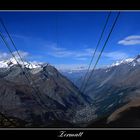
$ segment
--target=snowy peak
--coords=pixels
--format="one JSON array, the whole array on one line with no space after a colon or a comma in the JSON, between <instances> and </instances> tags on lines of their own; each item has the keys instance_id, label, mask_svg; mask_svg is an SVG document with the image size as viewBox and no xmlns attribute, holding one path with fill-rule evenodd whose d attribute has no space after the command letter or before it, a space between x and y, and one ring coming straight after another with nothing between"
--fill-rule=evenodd
<instances>
[{"instance_id":1,"label":"snowy peak","mask_svg":"<svg viewBox=\"0 0 140 140\"><path fill-rule=\"evenodd\" d=\"M41 67L41 63L33 62L25 62L27 61L22 62L21 60L18 60L18 62L13 58L8 59L10 60L6 60L0 61L0 68L6 68L11 67L11 66L20 64L22 66L30 69L35 68Z\"/></svg>"},{"instance_id":2,"label":"snowy peak","mask_svg":"<svg viewBox=\"0 0 140 140\"><path fill-rule=\"evenodd\" d=\"M48 63L45 64L44 63L40 63L35 61L31 62L25 62L27 61L22 62L21 60L17 58L18 62L17 64L17 61L13 58L8 59L10 60L4 60L0 61L0 68L8 68L14 65L18 65L19 64L23 67L30 68L28 69L40 68L44 67L47 64L48 66ZM108 68L114 67L124 64L128 64L132 66L140 65L140 54L138 55L134 58L130 58L124 59L120 61L116 61L116 62L109 66L105 67L105 69ZM63 69L65 68L59 68L57 69L61 72L66 72L70 74L75 73L82 72L86 72L87 70L87 66L80 66L76 67L70 68ZM102 69L104 69L103 67Z\"/></svg>"},{"instance_id":3,"label":"snowy peak","mask_svg":"<svg viewBox=\"0 0 140 140\"><path fill-rule=\"evenodd\" d=\"M112 64L111 67L118 66L118 65L131 63L133 60L134 62L134 58L130 58L126 59L123 60L119 61L118 61Z\"/></svg>"},{"instance_id":4,"label":"snowy peak","mask_svg":"<svg viewBox=\"0 0 140 140\"><path fill-rule=\"evenodd\" d=\"M0 68L7 68L8 66L7 62L5 61L0 61Z\"/></svg>"},{"instance_id":5,"label":"snowy peak","mask_svg":"<svg viewBox=\"0 0 140 140\"><path fill-rule=\"evenodd\" d=\"M131 66L135 66L140 64L140 55L138 55L134 58L130 58L119 61L117 61L117 62L112 64L111 67L118 66L122 64L130 64Z\"/></svg>"}]
</instances>

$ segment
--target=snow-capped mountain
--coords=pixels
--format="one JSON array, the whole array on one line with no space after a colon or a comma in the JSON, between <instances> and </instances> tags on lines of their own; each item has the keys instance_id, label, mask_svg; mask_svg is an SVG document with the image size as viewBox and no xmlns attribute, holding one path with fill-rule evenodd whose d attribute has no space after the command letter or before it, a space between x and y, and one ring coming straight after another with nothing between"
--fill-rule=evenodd
<instances>
[{"instance_id":1,"label":"snow-capped mountain","mask_svg":"<svg viewBox=\"0 0 140 140\"><path fill-rule=\"evenodd\" d=\"M77 86L80 87L81 83L78 81L81 81L84 76L85 75L87 71L87 67L76 67L78 68L64 69L59 69L60 72L64 75L70 80ZM126 64L131 66L134 67L140 64L140 55L139 55L134 58L129 58L118 61L117 61L114 63L110 65L105 67L97 68L96 71L98 71L102 70L108 72L114 67L118 67L118 66ZM89 74L90 72L92 70L89 70Z\"/></svg>"},{"instance_id":2,"label":"snow-capped mountain","mask_svg":"<svg viewBox=\"0 0 140 140\"><path fill-rule=\"evenodd\" d=\"M135 99L140 97L140 55L139 55L134 58L123 60L114 64L109 67L101 69L96 69L91 77L91 78L88 83L85 90L85 94L91 97L94 101L97 111L96 113L100 116L107 113L108 114L116 110L117 109L130 101L135 100Z\"/></svg>"},{"instance_id":3,"label":"snow-capped mountain","mask_svg":"<svg viewBox=\"0 0 140 140\"><path fill-rule=\"evenodd\" d=\"M97 116L101 116L107 114L109 114L116 110L120 107L128 103L128 102L140 97L140 55L137 55L137 56L133 58L129 58L119 61L116 62L109 66L101 68L97 68L94 72L94 73L89 80L86 88L84 94L88 95L92 99L96 109L95 113ZM64 73L70 80L74 82L74 84L78 87L80 87L81 83L86 71L83 70L75 72L70 73L66 72Z\"/></svg>"},{"instance_id":4,"label":"snow-capped mountain","mask_svg":"<svg viewBox=\"0 0 140 140\"><path fill-rule=\"evenodd\" d=\"M129 58L119 61L118 61L114 63L110 66L108 67L112 67L124 64L130 64L132 66L137 66L135 65L140 64L140 55L136 56L138 57L133 58Z\"/></svg>"},{"instance_id":5,"label":"snow-capped mountain","mask_svg":"<svg viewBox=\"0 0 140 140\"><path fill-rule=\"evenodd\" d=\"M135 59L133 58L129 58L127 59L123 59L125 60L118 61L114 63L110 66L109 67L117 66L122 64L126 64L131 62Z\"/></svg>"},{"instance_id":6,"label":"snow-capped mountain","mask_svg":"<svg viewBox=\"0 0 140 140\"><path fill-rule=\"evenodd\" d=\"M87 96L82 94L76 86L59 72L57 69L50 65L46 64L35 64L33 69L28 66L29 64L25 62L25 68L21 62L18 63L23 67L22 70L12 58L8 61L1 61L0 76L0 112L9 117L14 117L29 123L33 126L37 125L38 126L51 126L54 122L59 121L57 122L62 122L60 127L63 127L63 122L67 121L67 124L71 123L74 124L86 122L94 117L94 113L95 109L94 107L91 108L87 99ZM85 116L87 113L88 110L92 115L88 116ZM84 111L78 111L82 109Z\"/></svg>"},{"instance_id":7,"label":"snow-capped mountain","mask_svg":"<svg viewBox=\"0 0 140 140\"><path fill-rule=\"evenodd\" d=\"M56 69L52 66L48 64L44 64L32 63L33 67L29 66L32 64L25 62L24 63L19 62L23 69L27 68L26 69L25 73L30 73L32 80L33 78L37 87L42 93L38 96L33 90L30 86L33 83L28 83L23 73L15 61L11 59L6 61L0 61L1 66L0 71L0 89L1 87L0 96L0 105L2 113L11 117L15 117L25 121L28 121L34 123L39 119L39 123L46 125L48 122L52 122L53 120L66 121L70 123L77 124L83 124L95 119L101 116L106 114L110 114L130 101L140 97L140 55L136 56L138 57L126 59L115 63L109 66L110 67L96 69L89 82L88 83L84 93L81 93L77 87L81 85L82 79L86 71L83 67L67 71L61 71L61 73ZM68 80L68 77L72 81L77 81L73 83ZM67 79L65 76L62 75L67 75Z\"/></svg>"},{"instance_id":8,"label":"snow-capped mountain","mask_svg":"<svg viewBox=\"0 0 140 140\"><path fill-rule=\"evenodd\" d=\"M139 128L140 126L140 121L139 117L140 113L140 55L132 59L129 59L121 61L108 68L108 70L104 71L96 71L96 74L101 75L98 78L95 74L90 83L92 85L97 85L95 86L97 87L88 85L87 89L86 94L90 95L90 97L94 98L94 100L99 109L97 109L98 111L98 115L102 116L101 114L105 114L99 120L93 120L93 123L88 127L111 127L116 128L114 127L121 128Z\"/></svg>"},{"instance_id":9,"label":"snow-capped mountain","mask_svg":"<svg viewBox=\"0 0 140 140\"><path fill-rule=\"evenodd\" d=\"M17 60L16 62L15 58L9 58L11 59L7 60L0 61L0 68L6 68L10 67L14 65L18 65L19 64L23 67L29 68L29 69L41 67L42 63L36 62L35 61L31 62L22 61L18 59Z\"/></svg>"}]
</instances>

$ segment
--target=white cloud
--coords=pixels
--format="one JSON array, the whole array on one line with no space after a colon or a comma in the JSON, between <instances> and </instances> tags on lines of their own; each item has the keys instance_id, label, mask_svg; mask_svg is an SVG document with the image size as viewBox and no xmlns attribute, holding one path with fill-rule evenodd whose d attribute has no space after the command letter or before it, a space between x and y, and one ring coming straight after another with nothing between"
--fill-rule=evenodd
<instances>
[{"instance_id":1,"label":"white cloud","mask_svg":"<svg viewBox=\"0 0 140 140\"><path fill-rule=\"evenodd\" d=\"M110 58L112 60L120 60L128 58L129 56L127 53L119 51L115 51L113 52L105 52L104 51L103 56Z\"/></svg>"},{"instance_id":2,"label":"white cloud","mask_svg":"<svg viewBox=\"0 0 140 140\"><path fill-rule=\"evenodd\" d=\"M90 48L86 49L82 49L77 51L78 50L69 50L65 48L58 47L51 45L53 46L50 46L48 50L48 54L55 57L64 58L62 57L68 58L72 58L78 60L86 60L87 58L86 57L92 56L94 50Z\"/></svg>"},{"instance_id":3,"label":"white cloud","mask_svg":"<svg viewBox=\"0 0 140 140\"><path fill-rule=\"evenodd\" d=\"M94 52L94 49L90 48L83 49L79 50L69 50L65 48L57 47L55 46L57 45L53 45L49 47L48 54L55 57L62 58L70 58L70 59L72 58L76 60L83 61L85 61L91 58ZM104 57L108 58L112 60L121 60L129 57L129 54L126 53L121 51L113 51L111 52L103 52L102 57ZM98 51L97 50L96 55L95 57L97 58L100 52ZM132 36L131 36L130 39L134 37Z\"/></svg>"},{"instance_id":4,"label":"white cloud","mask_svg":"<svg viewBox=\"0 0 140 140\"><path fill-rule=\"evenodd\" d=\"M83 69L87 69L88 65L89 64L54 64L55 67L59 70L74 70Z\"/></svg>"},{"instance_id":5,"label":"white cloud","mask_svg":"<svg viewBox=\"0 0 140 140\"><path fill-rule=\"evenodd\" d=\"M20 58L19 57L18 53L20 54L21 58L25 58L30 55L28 54L30 53L23 51L19 50L17 54L16 50L15 52L12 53L14 54L16 58Z\"/></svg>"},{"instance_id":6,"label":"white cloud","mask_svg":"<svg viewBox=\"0 0 140 140\"><path fill-rule=\"evenodd\" d=\"M121 60L125 59L129 57L129 54L125 53L126 52L117 51L113 51L111 52L104 52L102 55L102 57L104 57L114 61ZM77 69L83 67L85 69L89 68L88 67L88 65L89 63L85 64L57 64L53 65L58 69L63 70L72 70ZM99 53L98 51L96 55L99 55ZM78 59L80 60L80 58L75 58Z\"/></svg>"},{"instance_id":7,"label":"white cloud","mask_svg":"<svg viewBox=\"0 0 140 140\"><path fill-rule=\"evenodd\" d=\"M5 60L11 57L10 56L8 53L4 52L0 52L0 60Z\"/></svg>"},{"instance_id":8,"label":"white cloud","mask_svg":"<svg viewBox=\"0 0 140 140\"><path fill-rule=\"evenodd\" d=\"M17 39L20 39L25 41L31 39L31 37L19 34L11 34L11 36Z\"/></svg>"},{"instance_id":9,"label":"white cloud","mask_svg":"<svg viewBox=\"0 0 140 140\"><path fill-rule=\"evenodd\" d=\"M6 60L12 58L12 55L10 53L4 52L0 52L0 60ZM18 51L21 57L21 58L25 58L29 56L29 53L24 51L19 51L21 50ZM19 59L19 57L17 53L18 52L13 52L14 56L18 59Z\"/></svg>"},{"instance_id":10,"label":"white cloud","mask_svg":"<svg viewBox=\"0 0 140 140\"><path fill-rule=\"evenodd\" d=\"M140 35L131 35L133 36L129 36L125 38L124 39L119 41L118 44L127 45L135 45L140 44Z\"/></svg>"},{"instance_id":11,"label":"white cloud","mask_svg":"<svg viewBox=\"0 0 140 140\"><path fill-rule=\"evenodd\" d=\"M78 58L74 58L77 60L82 61L80 60L84 61L88 59L84 57L80 57Z\"/></svg>"}]
</instances>

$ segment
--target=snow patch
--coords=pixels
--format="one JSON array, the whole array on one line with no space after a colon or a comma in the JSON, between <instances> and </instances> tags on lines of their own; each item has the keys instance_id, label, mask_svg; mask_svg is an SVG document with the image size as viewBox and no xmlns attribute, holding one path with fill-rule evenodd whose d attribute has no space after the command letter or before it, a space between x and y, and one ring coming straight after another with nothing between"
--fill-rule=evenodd
<instances>
[{"instance_id":1,"label":"snow patch","mask_svg":"<svg viewBox=\"0 0 140 140\"><path fill-rule=\"evenodd\" d=\"M125 60L118 61L115 63L114 63L111 65L112 67L117 66L121 64L126 64L131 62L135 59L133 58L129 58L127 59L123 59Z\"/></svg>"},{"instance_id":2,"label":"snow patch","mask_svg":"<svg viewBox=\"0 0 140 140\"><path fill-rule=\"evenodd\" d=\"M28 69L37 68L41 67L41 64L43 63L34 62L36 61L30 62L25 62L27 61L22 62L22 61L18 59L16 60L13 58L8 59L10 60L0 61L0 68L7 68L12 66L15 65L19 64L23 67L30 68Z\"/></svg>"}]
</instances>

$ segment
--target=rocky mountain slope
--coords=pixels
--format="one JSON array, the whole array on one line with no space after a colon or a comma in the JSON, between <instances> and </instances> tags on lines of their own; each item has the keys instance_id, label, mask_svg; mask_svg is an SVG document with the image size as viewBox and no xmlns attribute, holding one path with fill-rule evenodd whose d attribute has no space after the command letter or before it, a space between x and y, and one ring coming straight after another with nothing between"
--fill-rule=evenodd
<instances>
[{"instance_id":1,"label":"rocky mountain slope","mask_svg":"<svg viewBox=\"0 0 140 140\"><path fill-rule=\"evenodd\" d=\"M133 100L121 107L117 109L112 113L110 115L106 115L99 118L97 120L91 121L87 127L102 128L139 128L140 126L140 99L135 99Z\"/></svg>"},{"instance_id":2,"label":"rocky mountain slope","mask_svg":"<svg viewBox=\"0 0 140 140\"><path fill-rule=\"evenodd\" d=\"M136 102L136 99L139 99L140 95L140 55L139 55L134 58L124 59L126 60L119 61L105 68L96 69L93 74L93 75L88 83L84 94L89 96L92 100L90 101L93 103L95 108L96 108L95 113L97 116L97 118L93 119L94 124L93 127L95 126L99 126L100 123L101 125L100 126L107 126L105 127L111 126L115 126L116 122L115 120L110 122L107 125L107 118L114 112L128 104L130 102ZM124 126L122 122L122 124L117 121L118 125L116 126ZM83 80L78 80L78 78L82 75L78 74L81 75L76 79L80 82ZM133 121L131 121L130 127L133 122ZM74 73L71 73L71 77L72 75ZM69 75L68 77L72 79ZM131 116L133 115L128 114ZM81 73L80 70L79 73ZM126 111L125 109L124 112ZM137 117L136 115L135 118ZM98 125L94 125L97 124L98 124Z\"/></svg>"},{"instance_id":3,"label":"rocky mountain slope","mask_svg":"<svg viewBox=\"0 0 140 140\"><path fill-rule=\"evenodd\" d=\"M138 56L130 61L126 60L127 61L122 61L118 64L117 62L117 65L114 65L105 69L98 69L94 72L93 76L89 82L85 92L85 94L90 96L95 102L96 106L99 107L98 112L102 114L108 111L108 112L112 110L113 111L117 108L125 104L129 101L140 96L140 80L139 82L140 76L140 57L138 54Z\"/></svg>"},{"instance_id":4,"label":"rocky mountain slope","mask_svg":"<svg viewBox=\"0 0 140 140\"><path fill-rule=\"evenodd\" d=\"M89 119L94 118L94 108L90 106L86 96L82 94L76 86L65 77L61 74L55 68L50 65L46 64L33 66L32 68L27 65L24 68L23 65L18 65L13 61L5 61L3 66L0 69L0 111L7 116L17 118L27 122L32 125L41 127L46 126L50 126L55 122L66 122L74 124L85 122ZM86 116L86 111L91 112L93 116ZM64 125L60 125L61 128Z\"/></svg>"},{"instance_id":5,"label":"rocky mountain slope","mask_svg":"<svg viewBox=\"0 0 140 140\"><path fill-rule=\"evenodd\" d=\"M97 120L93 120L92 127L140 127L140 122L139 118L140 110L140 99L139 101L140 95L140 55L139 55L133 59L128 59L118 62L107 68L103 69L97 69L93 75L90 82L88 84L85 94L90 96L94 101L95 105L97 109L96 114L98 115L98 119Z\"/></svg>"}]
</instances>

